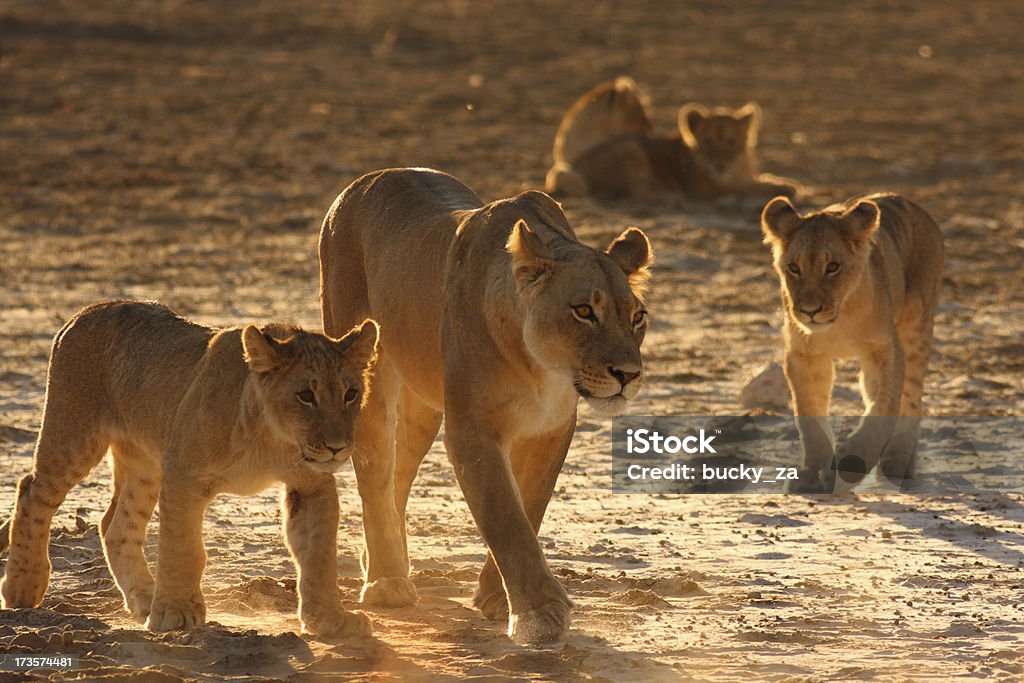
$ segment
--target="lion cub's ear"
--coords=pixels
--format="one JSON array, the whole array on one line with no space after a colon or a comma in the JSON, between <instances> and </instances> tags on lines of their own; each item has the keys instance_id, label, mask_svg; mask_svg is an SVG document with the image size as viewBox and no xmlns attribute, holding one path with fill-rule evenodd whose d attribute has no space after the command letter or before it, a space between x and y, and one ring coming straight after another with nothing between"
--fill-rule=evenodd
<instances>
[{"instance_id":1,"label":"lion cub's ear","mask_svg":"<svg viewBox=\"0 0 1024 683\"><path fill-rule=\"evenodd\" d=\"M379 326L373 319L367 319L336 341L340 350L358 363L368 367L376 361L377 355L377 345L379 337Z\"/></svg>"},{"instance_id":2,"label":"lion cub's ear","mask_svg":"<svg viewBox=\"0 0 1024 683\"><path fill-rule=\"evenodd\" d=\"M761 108L756 102L752 101L746 104L736 112L735 117L740 123L745 124L747 141L748 146L756 146L758 131L761 119Z\"/></svg>"},{"instance_id":3,"label":"lion cub's ear","mask_svg":"<svg viewBox=\"0 0 1024 683\"><path fill-rule=\"evenodd\" d=\"M550 271L555 256L535 231L530 228L524 220L519 219L513 228L507 242L506 247L512 257L512 266L518 290L533 284L537 284Z\"/></svg>"},{"instance_id":4,"label":"lion cub's ear","mask_svg":"<svg viewBox=\"0 0 1024 683\"><path fill-rule=\"evenodd\" d=\"M631 285L635 287L643 284L649 277L649 266L653 259L653 250L647 237L643 231L636 227L630 227L621 233L609 246L605 251L620 267L628 277Z\"/></svg>"},{"instance_id":5,"label":"lion cub's ear","mask_svg":"<svg viewBox=\"0 0 1024 683\"><path fill-rule=\"evenodd\" d=\"M269 373L279 368L282 363L282 359L277 350L278 342L264 334L254 325L248 325L243 329L241 337L245 360L250 370L257 373Z\"/></svg>"},{"instance_id":6,"label":"lion cub's ear","mask_svg":"<svg viewBox=\"0 0 1024 683\"><path fill-rule=\"evenodd\" d=\"M764 237L764 244L780 243L788 239L799 225L802 218L786 196L778 196L768 202L763 209L761 216L761 227Z\"/></svg>"},{"instance_id":7,"label":"lion cub's ear","mask_svg":"<svg viewBox=\"0 0 1024 683\"><path fill-rule=\"evenodd\" d=\"M856 205L841 216L840 221L843 231L847 236L859 242L870 241L874 236L880 225L880 208L871 200L861 200Z\"/></svg>"},{"instance_id":8,"label":"lion cub's ear","mask_svg":"<svg viewBox=\"0 0 1024 683\"><path fill-rule=\"evenodd\" d=\"M678 114L677 123L680 133L686 143L690 147L694 147L698 146L696 136L699 132L700 128L709 117L710 113L702 104L692 102L683 105L680 109Z\"/></svg>"}]
</instances>

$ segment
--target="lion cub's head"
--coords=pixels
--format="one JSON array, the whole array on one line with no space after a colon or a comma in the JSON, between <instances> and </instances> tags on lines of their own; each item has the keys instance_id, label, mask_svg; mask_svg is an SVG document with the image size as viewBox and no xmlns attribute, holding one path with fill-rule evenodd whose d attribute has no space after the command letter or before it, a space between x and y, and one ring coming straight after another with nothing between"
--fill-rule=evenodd
<instances>
[{"instance_id":1,"label":"lion cub's head","mask_svg":"<svg viewBox=\"0 0 1024 683\"><path fill-rule=\"evenodd\" d=\"M843 304L855 289L868 264L875 234L879 227L880 212L878 206L870 200L860 200L850 204L832 207L805 215L799 214L786 197L776 197L764 207L761 220L764 242L772 247L775 268L780 279L786 313L803 332L810 333L824 331L833 325L840 315Z\"/></svg>"},{"instance_id":2,"label":"lion cub's head","mask_svg":"<svg viewBox=\"0 0 1024 683\"><path fill-rule=\"evenodd\" d=\"M679 110L678 123L681 135L691 149L698 164L716 180L725 185L741 185L757 174L755 150L761 113L758 104L751 102L739 109L722 107L709 110L700 104L688 103Z\"/></svg>"},{"instance_id":3,"label":"lion cub's head","mask_svg":"<svg viewBox=\"0 0 1024 683\"><path fill-rule=\"evenodd\" d=\"M372 366L376 358L378 327L374 321L366 320L338 340L286 326L272 325L260 328L250 324L242 330L242 341L246 362L253 378L262 415L278 438L295 444L301 459L318 471L333 472L352 455L355 419L366 398Z\"/></svg>"},{"instance_id":4,"label":"lion cub's head","mask_svg":"<svg viewBox=\"0 0 1024 683\"><path fill-rule=\"evenodd\" d=\"M548 225L538 225L533 229L520 219L515 226L508 241L517 288L524 310L524 340L532 355L547 369L565 373L580 395L594 408L604 413L621 412L626 402L638 393L643 374L640 349L647 327L647 314L642 297L652 253L648 238L637 228L628 228L602 252L568 238Z\"/></svg>"}]
</instances>

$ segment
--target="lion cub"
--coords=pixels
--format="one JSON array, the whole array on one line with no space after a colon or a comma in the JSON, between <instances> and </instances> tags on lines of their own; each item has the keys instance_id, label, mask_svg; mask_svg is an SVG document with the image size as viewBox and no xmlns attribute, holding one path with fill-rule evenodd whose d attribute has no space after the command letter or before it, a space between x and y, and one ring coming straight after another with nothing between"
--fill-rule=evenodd
<instances>
[{"instance_id":1,"label":"lion cub","mask_svg":"<svg viewBox=\"0 0 1024 683\"><path fill-rule=\"evenodd\" d=\"M894 194L876 194L800 215L785 197L776 197L764 207L761 220L765 243L771 246L781 288L784 311L785 368L805 456L799 491L818 491L848 488L879 463L883 474L893 479L912 479L921 411L922 384L931 351L932 329L944 259L943 238L939 227L922 208ZM833 360L837 358L856 358L861 364L860 380L866 411L858 427L837 451L827 418L833 382ZM843 481L835 482L837 468Z\"/></svg>"},{"instance_id":2,"label":"lion cub","mask_svg":"<svg viewBox=\"0 0 1024 683\"><path fill-rule=\"evenodd\" d=\"M283 510L286 541L298 568L299 613L304 630L326 637L370 634L369 619L342 608L338 591L336 540L339 511L334 471L352 455L353 423L366 395L370 369L376 358L377 324L369 319L337 340L284 325L214 330L182 319L162 305L115 300L81 309L56 335L51 352L42 424L35 452L33 472L20 480L9 539L10 553L0 591L4 608L39 606L47 587L51 568L47 556L50 520L70 489L83 479L110 448L113 458L113 498L99 526L109 568L124 597L125 607L154 632L202 626L206 609L199 584L206 560L201 531L204 511L216 493L252 494L277 481L284 482ZM159 551L155 583L143 554L146 526L159 497L160 509Z\"/></svg>"},{"instance_id":3,"label":"lion cub","mask_svg":"<svg viewBox=\"0 0 1024 683\"><path fill-rule=\"evenodd\" d=\"M547 174L546 189L553 193L611 198L647 197L668 193L681 194L700 199L710 199L729 194L760 196L795 195L799 185L793 180L758 173L756 146L761 113L757 103L749 103L740 109L718 108L711 110L694 103L683 105L678 116L678 132L668 136L656 136L644 109L643 100L633 80L621 78L613 83L602 84L575 103L565 115L557 133L553 150L554 164Z\"/></svg>"}]
</instances>

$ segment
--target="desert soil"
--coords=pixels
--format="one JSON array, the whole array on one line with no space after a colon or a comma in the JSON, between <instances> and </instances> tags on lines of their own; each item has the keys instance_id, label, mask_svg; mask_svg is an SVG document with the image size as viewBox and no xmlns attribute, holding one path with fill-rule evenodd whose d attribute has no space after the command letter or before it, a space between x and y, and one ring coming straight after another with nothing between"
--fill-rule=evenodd
<instances>
[{"instance_id":1,"label":"desert soil","mask_svg":"<svg viewBox=\"0 0 1024 683\"><path fill-rule=\"evenodd\" d=\"M933 416L1020 416L1024 411L1024 42L1024 6L1015 0L940 2L526 2L513 4L400 0L203 2L6 0L0 8L0 514L12 509L16 479L28 471L42 406L49 341L65 319L83 305L109 297L156 299L207 324L278 320L318 327L316 240L320 220L336 193L362 172L389 166L429 166L453 173L490 200L542 185L559 116L576 98L599 81L628 73L647 87L657 127L668 132L683 101L738 105L756 99L765 111L760 146L764 170L800 179L813 188L807 206L879 189L901 191L931 211L946 235L948 256L925 403ZM276 492L218 500L207 517L209 626L187 634L151 635L127 618L102 558L96 527L111 492L106 464L73 492L54 521L53 578L42 609L0 612L0 653L65 652L81 656L79 672L41 671L23 678L128 680L541 679L750 681L1020 679L1024 674L1024 509L1019 493L896 495L865 492L852 497L619 495L610 492L610 421L585 410L541 535L549 562L577 603L573 632L562 646L536 650L517 647L469 606L484 549L438 442L428 457L409 504L410 551L421 604L403 609L371 609L375 638L336 645L297 635L293 568L282 542ZM600 246L628 224L646 229L658 253L650 300L652 328L644 347L649 380L631 412L642 414L739 414L738 389L754 367L780 356L778 292L752 206L740 202L612 204L572 198L563 205L583 240ZM362 522L351 468L339 474L341 590L350 604L357 596ZM856 414L855 369L842 367L836 410ZM999 455L1013 469L1023 454L1014 447Z\"/></svg>"}]
</instances>

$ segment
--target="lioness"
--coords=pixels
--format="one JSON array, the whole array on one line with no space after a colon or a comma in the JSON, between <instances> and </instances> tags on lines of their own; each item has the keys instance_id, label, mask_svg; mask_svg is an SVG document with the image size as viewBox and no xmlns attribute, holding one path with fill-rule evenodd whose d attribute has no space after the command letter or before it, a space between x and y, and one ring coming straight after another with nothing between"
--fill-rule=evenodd
<instances>
[{"instance_id":1,"label":"lioness","mask_svg":"<svg viewBox=\"0 0 1024 683\"><path fill-rule=\"evenodd\" d=\"M710 111L697 103L686 104L678 111L678 133L667 136L654 135L633 81L620 79L613 84L604 84L582 98L567 112L559 128L554 147L554 164L547 174L545 186L548 192L570 195L588 195L610 198L642 198L668 193L680 194L700 199L710 199L729 194L760 196L796 195L798 186L795 181L758 172L756 145L761 113L757 104L752 102L737 110L721 107Z\"/></svg>"},{"instance_id":2,"label":"lioness","mask_svg":"<svg viewBox=\"0 0 1024 683\"><path fill-rule=\"evenodd\" d=\"M883 473L893 478L912 478L921 411L922 384L931 351L932 329L944 258L943 238L940 229L922 208L894 194L875 194L806 214L799 214L785 197L776 197L763 208L761 223L765 243L771 246L781 288L784 311L785 372L793 397L793 404L805 456L798 491L840 490L858 481L880 461ZM859 426L833 456L834 440L828 421L835 358L858 358L865 413ZM843 476L836 482L836 467Z\"/></svg>"},{"instance_id":3,"label":"lioness","mask_svg":"<svg viewBox=\"0 0 1024 683\"><path fill-rule=\"evenodd\" d=\"M509 618L508 634L519 643L556 641L569 626L571 601L546 564L536 535L574 432L578 397L601 410L616 411L637 394L642 376L640 348L648 323L641 292L652 256L648 240L640 229L628 228L602 252L579 243L560 208L548 195L533 191L486 205L468 188L450 175L426 169L393 169L370 173L353 182L337 199L324 220L319 246L324 329L330 334L369 314L380 321L382 334L373 391L356 425L356 440L362 456L354 460L363 505L365 538L363 603L400 605L415 602L417 592L409 579L404 518L411 483L445 416L445 446L468 504L491 554L481 573L474 603L490 618Z\"/></svg>"},{"instance_id":4,"label":"lioness","mask_svg":"<svg viewBox=\"0 0 1024 683\"><path fill-rule=\"evenodd\" d=\"M115 300L90 306L77 313L56 335L51 353L43 418L35 453L33 472L20 480L10 535L10 553L0 591L4 608L39 606L49 582L48 540L50 520L70 489L84 478L110 448L113 458L113 498L99 526L107 561L128 610L154 632L202 626L206 610L199 583L206 559L201 533L204 511L217 492L251 494L278 480L286 484L282 502L286 541L298 568L299 613L304 630L326 637L370 634L370 622L363 614L343 610L338 593L336 540L339 510L334 472L352 453L354 420L364 402L378 334L377 325L369 319L337 340L284 325L215 330L181 319L163 305ZM159 552L155 585L143 553L146 525L160 496Z\"/></svg>"}]
</instances>

